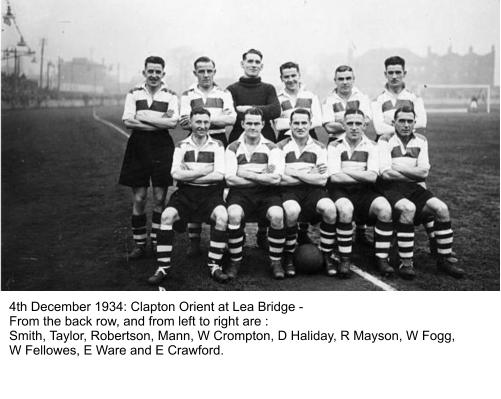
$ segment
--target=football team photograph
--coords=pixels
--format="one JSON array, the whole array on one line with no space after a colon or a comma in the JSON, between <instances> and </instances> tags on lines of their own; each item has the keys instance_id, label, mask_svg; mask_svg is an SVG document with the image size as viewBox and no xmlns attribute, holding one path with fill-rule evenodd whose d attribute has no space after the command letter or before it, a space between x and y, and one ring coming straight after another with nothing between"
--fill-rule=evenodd
<instances>
[{"instance_id":1,"label":"football team photograph","mask_svg":"<svg viewBox=\"0 0 501 399\"><path fill-rule=\"evenodd\" d=\"M261 36L240 43L220 39L217 46L202 47L206 39L197 34L192 47L155 47L144 41L144 47L116 45L136 55L134 65L94 60L95 56L61 57L54 39L29 46L22 31L32 32L29 16L14 12L15 1L8 3L3 12L2 39L19 41L2 50L2 290L355 290L499 290L499 62L494 43L476 54L471 46L464 56L450 48L442 55L428 48L424 56L394 40L364 50L325 41L322 55L312 57L298 26L286 25L291 32L268 38L275 46L273 51Z\"/></svg>"}]
</instances>

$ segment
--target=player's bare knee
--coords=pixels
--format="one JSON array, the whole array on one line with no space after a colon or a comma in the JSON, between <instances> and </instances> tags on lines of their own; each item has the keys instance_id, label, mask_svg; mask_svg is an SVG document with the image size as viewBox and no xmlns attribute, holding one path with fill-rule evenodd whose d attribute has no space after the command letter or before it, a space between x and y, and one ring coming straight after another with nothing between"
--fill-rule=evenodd
<instances>
[{"instance_id":1,"label":"player's bare knee","mask_svg":"<svg viewBox=\"0 0 501 399\"><path fill-rule=\"evenodd\" d=\"M435 210L437 220L442 222L446 221L449 221L450 217L448 206L442 201L440 199L437 203Z\"/></svg>"},{"instance_id":2,"label":"player's bare knee","mask_svg":"<svg viewBox=\"0 0 501 399\"><path fill-rule=\"evenodd\" d=\"M349 223L353 220L353 216L354 208L352 203L348 200L341 199L337 201L336 200L336 204L337 216L338 220L343 223Z\"/></svg>"},{"instance_id":3,"label":"player's bare knee","mask_svg":"<svg viewBox=\"0 0 501 399\"><path fill-rule=\"evenodd\" d=\"M147 197L147 192L145 191L136 191L135 193L134 191L132 198L133 202L133 206L135 210L139 211L139 213L144 213L146 205Z\"/></svg>"},{"instance_id":4,"label":"player's bare knee","mask_svg":"<svg viewBox=\"0 0 501 399\"><path fill-rule=\"evenodd\" d=\"M301 207L300 206L297 202L293 201L288 201L284 202L283 207L288 226L293 226L297 221L299 217L301 211Z\"/></svg>"},{"instance_id":5,"label":"player's bare knee","mask_svg":"<svg viewBox=\"0 0 501 399\"><path fill-rule=\"evenodd\" d=\"M166 193L166 189L155 187L153 189L153 196L152 200L153 204L153 210L157 212L161 212L163 210L165 203Z\"/></svg>"},{"instance_id":6,"label":"player's bare knee","mask_svg":"<svg viewBox=\"0 0 501 399\"><path fill-rule=\"evenodd\" d=\"M223 206L220 206L215 208L213 212L212 218L215 222L215 228L218 230L226 230L228 222L228 214L226 210Z\"/></svg>"},{"instance_id":7,"label":"player's bare knee","mask_svg":"<svg viewBox=\"0 0 501 399\"><path fill-rule=\"evenodd\" d=\"M322 214L322 220L328 224L332 224L336 222L337 212L336 213L336 208L335 204L329 199L325 198L318 202L316 210L321 216Z\"/></svg>"},{"instance_id":8,"label":"player's bare knee","mask_svg":"<svg viewBox=\"0 0 501 399\"><path fill-rule=\"evenodd\" d=\"M243 213L241 208L236 206L230 206L227 211L228 215L228 223L234 225L240 225L241 222L243 217Z\"/></svg>"},{"instance_id":9,"label":"player's bare knee","mask_svg":"<svg viewBox=\"0 0 501 399\"><path fill-rule=\"evenodd\" d=\"M328 224L332 224L336 222L337 213L336 211L336 207L334 206L330 206L332 207L327 207L322 209L321 208L319 213L322 215L322 220Z\"/></svg>"},{"instance_id":10,"label":"player's bare knee","mask_svg":"<svg viewBox=\"0 0 501 399\"><path fill-rule=\"evenodd\" d=\"M161 224L164 225L170 225L174 224L175 221L179 220L179 216L177 210L173 208L167 208L162 212L161 219Z\"/></svg>"},{"instance_id":11,"label":"player's bare knee","mask_svg":"<svg viewBox=\"0 0 501 399\"><path fill-rule=\"evenodd\" d=\"M274 206L269 208L267 214L267 218L270 222L271 227L275 229L282 229L284 226L284 215L282 207Z\"/></svg>"},{"instance_id":12,"label":"player's bare knee","mask_svg":"<svg viewBox=\"0 0 501 399\"><path fill-rule=\"evenodd\" d=\"M370 213L372 213L380 220L384 222L391 222L392 218L392 213L391 206L386 199L382 197L378 197L372 202Z\"/></svg>"},{"instance_id":13,"label":"player's bare knee","mask_svg":"<svg viewBox=\"0 0 501 399\"><path fill-rule=\"evenodd\" d=\"M395 205L396 210L400 213L399 221L402 223L409 224L413 223L416 211L416 208L414 204L408 200L403 199L397 202Z\"/></svg>"}]
</instances>

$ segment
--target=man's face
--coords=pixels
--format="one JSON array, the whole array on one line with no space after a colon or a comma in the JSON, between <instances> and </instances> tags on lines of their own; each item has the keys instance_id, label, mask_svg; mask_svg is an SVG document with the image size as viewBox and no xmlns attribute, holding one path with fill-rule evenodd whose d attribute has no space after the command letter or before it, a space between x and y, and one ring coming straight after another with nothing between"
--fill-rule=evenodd
<instances>
[{"instance_id":1,"label":"man's face","mask_svg":"<svg viewBox=\"0 0 501 399\"><path fill-rule=\"evenodd\" d=\"M399 112L394 122L395 129L397 133L403 136L408 136L413 133L414 129L415 121L415 115L411 112Z\"/></svg>"},{"instance_id":2,"label":"man's face","mask_svg":"<svg viewBox=\"0 0 501 399\"><path fill-rule=\"evenodd\" d=\"M303 139L309 135L309 131L311 127L311 122L308 115L295 113L293 116L290 124L292 135L295 139Z\"/></svg>"},{"instance_id":3,"label":"man's face","mask_svg":"<svg viewBox=\"0 0 501 399\"><path fill-rule=\"evenodd\" d=\"M241 61L241 65L244 71L244 75L247 77L258 77L263 67L262 61L258 54L248 53L245 58L245 59Z\"/></svg>"},{"instance_id":4,"label":"man's face","mask_svg":"<svg viewBox=\"0 0 501 399\"><path fill-rule=\"evenodd\" d=\"M403 65L390 65L386 68L385 75L387 81L390 86L398 86L402 84L406 75L406 72L402 66Z\"/></svg>"},{"instance_id":5,"label":"man's face","mask_svg":"<svg viewBox=\"0 0 501 399\"><path fill-rule=\"evenodd\" d=\"M203 88L212 88L214 83L214 76L216 72L214 65L210 62L198 62L195 69L194 74L198 80L198 85Z\"/></svg>"},{"instance_id":6,"label":"man's face","mask_svg":"<svg viewBox=\"0 0 501 399\"><path fill-rule=\"evenodd\" d=\"M247 114L242 122L242 126L244 130L244 134L249 138L255 138L259 137L264 126L264 123L260 115L253 115Z\"/></svg>"},{"instance_id":7,"label":"man's face","mask_svg":"<svg viewBox=\"0 0 501 399\"><path fill-rule=\"evenodd\" d=\"M161 85L162 80L165 75L164 69L161 64L151 63L147 63L143 71L143 75L146 80L146 84L150 87L155 88Z\"/></svg>"},{"instance_id":8,"label":"man's face","mask_svg":"<svg viewBox=\"0 0 501 399\"><path fill-rule=\"evenodd\" d=\"M354 84L354 76L353 71L345 71L343 72L337 72L334 79L338 92L344 95L350 95Z\"/></svg>"},{"instance_id":9,"label":"man's face","mask_svg":"<svg viewBox=\"0 0 501 399\"><path fill-rule=\"evenodd\" d=\"M209 130L210 124L210 119L209 115L203 114L195 114L191 117L190 121L191 129L194 135L198 137L202 137L207 135Z\"/></svg>"},{"instance_id":10,"label":"man's face","mask_svg":"<svg viewBox=\"0 0 501 399\"><path fill-rule=\"evenodd\" d=\"M295 91L299 89L300 78L300 74L296 68L286 68L282 70L281 77L282 82L284 83L286 88L291 91Z\"/></svg>"},{"instance_id":11,"label":"man's face","mask_svg":"<svg viewBox=\"0 0 501 399\"><path fill-rule=\"evenodd\" d=\"M365 119L363 115L357 114L350 114L345 117L344 123L345 125L346 135L348 139L353 140L357 140L361 138L365 130Z\"/></svg>"}]
</instances>

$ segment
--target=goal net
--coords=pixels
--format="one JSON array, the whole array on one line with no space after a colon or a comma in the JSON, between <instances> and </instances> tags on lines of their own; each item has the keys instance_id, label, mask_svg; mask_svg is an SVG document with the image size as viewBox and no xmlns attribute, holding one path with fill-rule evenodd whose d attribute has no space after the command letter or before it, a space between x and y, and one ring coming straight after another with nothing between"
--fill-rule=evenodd
<instances>
[{"instance_id":1,"label":"goal net","mask_svg":"<svg viewBox=\"0 0 501 399\"><path fill-rule=\"evenodd\" d=\"M490 112L491 108L491 89L489 85L467 84L460 85L438 84L428 84L420 87L419 93L423 98L427 112Z\"/></svg>"}]
</instances>

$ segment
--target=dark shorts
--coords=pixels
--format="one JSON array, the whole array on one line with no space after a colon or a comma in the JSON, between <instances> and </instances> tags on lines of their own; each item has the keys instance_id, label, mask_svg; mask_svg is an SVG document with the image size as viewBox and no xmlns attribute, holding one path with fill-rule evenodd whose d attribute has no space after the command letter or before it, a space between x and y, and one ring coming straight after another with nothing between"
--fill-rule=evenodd
<instances>
[{"instance_id":1,"label":"dark shorts","mask_svg":"<svg viewBox=\"0 0 501 399\"><path fill-rule=\"evenodd\" d=\"M228 207L232 205L238 205L243 209L245 219L249 221L266 222L266 215L269 208L273 206L282 207L282 201L278 187L250 187L248 188L230 188L226 202Z\"/></svg>"},{"instance_id":2,"label":"dark shorts","mask_svg":"<svg viewBox=\"0 0 501 399\"><path fill-rule=\"evenodd\" d=\"M285 133L289 130L283 130L278 132L277 143L281 141L290 136L286 136ZM318 140L318 137L315 131L315 129L310 129L309 133L312 138L316 140Z\"/></svg>"},{"instance_id":3,"label":"dark shorts","mask_svg":"<svg viewBox=\"0 0 501 399\"><path fill-rule=\"evenodd\" d=\"M353 205L354 209L354 213L353 217L355 221L360 222L372 223L377 218L369 216L370 207L375 199L382 196L382 194L378 192L374 186L365 184L347 185L341 185L338 184L329 186L329 195L335 203L338 199L347 198Z\"/></svg>"},{"instance_id":4,"label":"dark shorts","mask_svg":"<svg viewBox=\"0 0 501 399\"><path fill-rule=\"evenodd\" d=\"M382 180L378 180L378 189L388 201L394 210L395 204L400 200L405 198L412 202L416 207L416 212L414 221L416 225L422 223L422 212L427 201L435 196L432 192L424 188L419 184L411 182L390 182Z\"/></svg>"},{"instance_id":5,"label":"dark shorts","mask_svg":"<svg viewBox=\"0 0 501 399\"><path fill-rule=\"evenodd\" d=\"M301 213L300 217L301 221L313 223L319 221L320 217L316 211L317 203L324 198L329 198L327 191L323 188L318 186L310 185L306 185L283 187L282 190L282 201L285 202L291 200L297 201L301 208Z\"/></svg>"},{"instance_id":6,"label":"dark shorts","mask_svg":"<svg viewBox=\"0 0 501 399\"><path fill-rule=\"evenodd\" d=\"M151 185L157 187L167 187L172 185L171 168L174 149L173 141L168 131L150 132L134 132L134 130L128 140L119 180L119 184L131 187L149 187L151 180Z\"/></svg>"},{"instance_id":7,"label":"dark shorts","mask_svg":"<svg viewBox=\"0 0 501 399\"><path fill-rule=\"evenodd\" d=\"M180 217L183 222L206 223L211 223L210 217L213 211L217 206L222 205L226 207L223 197L223 189L221 185L202 187L186 185L181 185L178 190L173 193L166 207L171 207L176 209Z\"/></svg>"}]
</instances>

